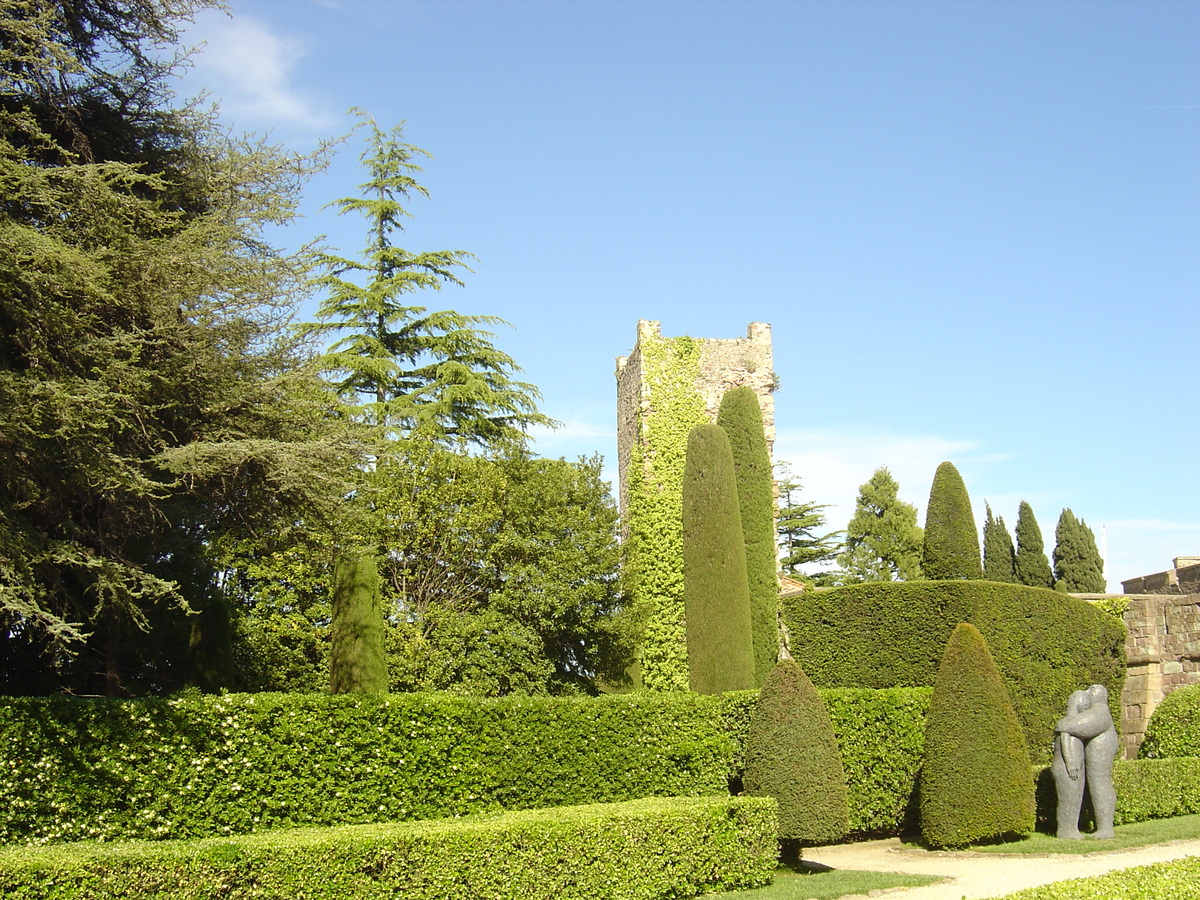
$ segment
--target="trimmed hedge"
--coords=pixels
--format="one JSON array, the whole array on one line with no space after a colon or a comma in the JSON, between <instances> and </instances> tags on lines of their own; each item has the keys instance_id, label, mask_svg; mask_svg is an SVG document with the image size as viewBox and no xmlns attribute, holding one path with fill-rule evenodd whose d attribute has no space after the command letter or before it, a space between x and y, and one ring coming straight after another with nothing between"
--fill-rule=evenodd
<instances>
[{"instance_id":1,"label":"trimmed hedge","mask_svg":"<svg viewBox=\"0 0 1200 900\"><path fill-rule=\"evenodd\" d=\"M960 621L974 624L984 636L1005 681L1034 763L1048 763L1054 724L1061 716L1065 699L1075 689L1093 683L1105 684L1113 703L1118 704L1125 677L1123 624L1088 603L1047 589L982 581L920 581L897 583L870 583L817 591L784 600L784 617L792 635L792 654L818 687L864 687L877 688L931 685L952 630Z\"/></svg>"},{"instance_id":2,"label":"trimmed hedge","mask_svg":"<svg viewBox=\"0 0 1200 900\"><path fill-rule=\"evenodd\" d=\"M108 845L87 844L0 850L0 895L27 900L90 900L94 898L206 898L214 896L264 896L343 900L403 897L407 900L484 897L520 900L592 900L598 896L653 900L759 886L769 883L776 862L775 803L767 798L654 799L606 806L585 806L418 823L277 831L231 838Z\"/></svg>"},{"instance_id":3,"label":"trimmed hedge","mask_svg":"<svg viewBox=\"0 0 1200 900\"><path fill-rule=\"evenodd\" d=\"M1200 757L1200 684L1182 686L1170 693L1154 711L1147 726L1146 736L1138 755L1144 758Z\"/></svg>"},{"instance_id":4,"label":"trimmed hedge","mask_svg":"<svg viewBox=\"0 0 1200 900\"><path fill-rule=\"evenodd\" d=\"M1190 857L1177 860L1127 868L1088 878L1072 879L1026 889L1005 895L999 900L1200 900L1200 857Z\"/></svg>"},{"instance_id":5,"label":"trimmed hedge","mask_svg":"<svg viewBox=\"0 0 1200 900\"><path fill-rule=\"evenodd\" d=\"M1117 803L1114 820L1119 825L1200 813L1200 758L1181 757L1169 759L1116 760L1113 773L1114 786L1117 793ZM1056 801L1054 781L1049 767L1037 769L1037 791L1038 830L1053 834L1055 830L1055 811ZM1089 832L1094 826L1090 805L1085 802L1083 828Z\"/></svg>"}]
</instances>

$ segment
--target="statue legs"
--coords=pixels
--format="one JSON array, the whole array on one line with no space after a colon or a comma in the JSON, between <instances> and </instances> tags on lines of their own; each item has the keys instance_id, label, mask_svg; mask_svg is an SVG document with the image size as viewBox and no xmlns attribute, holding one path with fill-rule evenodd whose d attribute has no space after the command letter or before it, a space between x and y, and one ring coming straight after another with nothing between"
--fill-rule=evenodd
<instances>
[{"instance_id":1,"label":"statue legs","mask_svg":"<svg viewBox=\"0 0 1200 900\"><path fill-rule=\"evenodd\" d=\"M1068 773L1063 750L1069 758L1073 751L1075 760L1084 756L1083 741L1064 733L1056 736L1051 764L1051 770L1054 778L1057 798L1056 817L1058 838L1072 840L1082 839L1083 835L1078 828L1085 786L1084 766L1079 766L1074 779ZM1064 748L1065 742L1074 742L1074 747Z\"/></svg>"}]
</instances>

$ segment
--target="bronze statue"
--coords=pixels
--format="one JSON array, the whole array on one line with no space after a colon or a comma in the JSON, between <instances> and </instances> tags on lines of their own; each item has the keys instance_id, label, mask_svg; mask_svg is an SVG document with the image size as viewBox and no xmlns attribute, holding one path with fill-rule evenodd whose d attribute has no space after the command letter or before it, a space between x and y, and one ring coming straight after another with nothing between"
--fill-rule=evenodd
<instances>
[{"instance_id":1,"label":"bronze statue","mask_svg":"<svg viewBox=\"0 0 1200 900\"><path fill-rule=\"evenodd\" d=\"M1056 755L1063 756L1062 769L1067 781L1071 781L1068 758L1073 758L1074 748L1061 751L1059 746L1068 747L1064 735L1083 741L1084 765L1084 781L1090 794L1096 821L1096 830L1092 837L1102 839L1113 837L1116 795L1112 779L1112 769L1119 746L1119 740L1108 704L1108 691L1103 685L1093 684L1087 689L1088 705L1072 713L1069 700L1068 714L1056 724ZM1066 790L1068 807L1059 811L1058 818L1060 837L1078 837L1078 807L1075 808L1075 829L1067 827L1064 835L1064 817L1071 816L1072 788ZM1059 777L1056 771L1056 787L1062 805L1063 789L1058 787Z\"/></svg>"}]
</instances>

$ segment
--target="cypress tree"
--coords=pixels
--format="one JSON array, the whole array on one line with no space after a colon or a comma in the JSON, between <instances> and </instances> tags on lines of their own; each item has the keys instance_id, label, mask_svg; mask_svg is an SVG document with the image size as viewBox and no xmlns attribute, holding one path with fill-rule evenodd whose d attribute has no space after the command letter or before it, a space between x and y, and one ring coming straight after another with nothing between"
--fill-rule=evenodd
<instances>
[{"instance_id":1,"label":"cypress tree","mask_svg":"<svg viewBox=\"0 0 1200 900\"><path fill-rule=\"evenodd\" d=\"M1016 530L1016 553L1014 567L1017 582L1028 586L1053 588L1054 580L1049 561L1045 553L1041 531L1030 505L1025 501L1020 501Z\"/></svg>"},{"instance_id":2,"label":"cypress tree","mask_svg":"<svg viewBox=\"0 0 1200 900\"><path fill-rule=\"evenodd\" d=\"M340 555L335 561L333 586L330 661L330 692L335 693L373 693L386 691L388 684L387 664L384 648L384 620L381 607L380 581L374 557L366 553L353 552Z\"/></svg>"},{"instance_id":3,"label":"cypress tree","mask_svg":"<svg viewBox=\"0 0 1200 900\"><path fill-rule=\"evenodd\" d=\"M755 687L751 617L744 542L732 453L727 435L719 425L699 425L689 432L682 489L684 596L690 689L700 693L718 693Z\"/></svg>"},{"instance_id":4,"label":"cypress tree","mask_svg":"<svg viewBox=\"0 0 1200 900\"><path fill-rule=\"evenodd\" d=\"M758 695L747 735L744 786L750 796L773 796L779 804L779 831L782 860L787 863L799 862L799 845L831 842L844 836L848 830L847 786L838 746L826 707L818 691L797 663L789 659L776 663Z\"/></svg>"},{"instance_id":5,"label":"cypress tree","mask_svg":"<svg viewBox=\"0 0 1200 900\"><path fill-rule=\"evenodd\" d=\"M928 712L919 791L920 826L924 839L931 847L961 847L983 840L1031 832L1035 822L1035 791L1026 741L998 668L979 630L969 623L961 623L952 633L938 670Z\"/></svg>"},{"instance_id":6,"label":"cypress tree","mask_svg":"<svg viewBox=\"0 0 1200 900\"><path fill-rule=\"evenodd\" d=\"M1055 588L1065 592L1102 593L1107 589L1103 571L1103 561L1097 548L1094 534L1084 521L1077 519L1068 507L1062 511L1056 530L1056 545L1054 553Z\"/></svg>"},{"instance_id":7,"label":"cypress tree","mask_svg":"<svg viewBox=\"0 0 1200 900\"><path fill-rule=\"evenodd\" d=\"M1015 583L1015 552L1012 538L1005 525L1002 517L994 519L990 506L985 503L986 513L984 528L983 553L983 576L986 580L1005 583Z\"/></svg>"},{"instance_id":8,"label":"cypress tree","mask_svg":"<svg viewBox=\"0 0 1200 900\"><path fill-rule=\"evenodd\" d=\"M934 476L927 510L921 566L922 573L926 578L935 580L982 579L979 543L968 494L960 475L951 462L941 462Z\"/></svg>"},{"instance_id":9,"label":"cypress tree","mask_svg":"<svg viewBox=\"0 0 1200 900\"><path fill-rule=\"evenodd\" d=\"M773 475L758 398L752 388L743 386L726 392L723 396L716 423L725 430L731 446L745 548L755 663L755 685L762 685L778 660L778 602L779 592L777 550L775 539L775 509Z\"/></svg>"}]
</instances>

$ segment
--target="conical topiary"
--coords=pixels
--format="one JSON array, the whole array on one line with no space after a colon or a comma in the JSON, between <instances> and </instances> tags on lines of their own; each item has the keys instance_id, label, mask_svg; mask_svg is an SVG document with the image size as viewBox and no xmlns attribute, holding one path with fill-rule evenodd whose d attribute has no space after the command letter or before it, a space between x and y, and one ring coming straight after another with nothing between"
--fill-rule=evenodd
<instances>
[{"instance_id":1,"label":"conical topiary","mask_svg":"<svg viewBox=\"0 0 1200 900\"><path fill-rule=\"evenodd\" d=\"M818 691L797 663L787 658L773 667L759 694L749 725L743 781L746 794L773 797L778 801L782 859L790 863L798 862L800 845L832 842L848 832L846 782L837 742L826 707Z\"/></svg>"},{"instance_id":2,"label":"conical topiary","mask_svg":"<svg viewBox=\"0 0 1200 900\"><path fill-rule=\"evenodd\" d=\"M384 647L384 619L381 606L380 581L374 556L363 552L350 552L339 556L335 561L332 606L330 661L330 693L373 693L386 691L388 686L387 662Z\"/></svg>"},{"instance_id":3,"label":"conical topiary","mask_svg":"<svg viewBox=\"0 0 1200 900\"><path fill-rule=\"evenodd\" d=\"M689 432L682 489L683 567L689 685L694 692L709 693L751 689L755 686L750 606L744 545L732 454L726 433L719 425L698 425Z\"/></svg>"},{"instance_id":4,"label":"conical topiary","mask_svg":"<svg viewBox=\"0 0 1200 900\"><path fill-rule=\"evenodd\" d=\"M1006 688L983 637L975 626L962 622L952 633L937 673L927 718L924 751L919 786L920 828L925 841L934 848L962 847L975 842L1033 831L1035 820L1035 789L1026 742Z\"/></svg>"},{"instance_id":5,"label":"conical topiary","mask_svg":"<svg viewBox=\"0 0 1200 900\"><path fill-rule=\"evenodd\" d=\"M982 579L982 571L979 541L967 491L960 475L951 462L942 462L937 469L933 480L927 509L921 565L921 571L925 578L936 580L969 579Z\"/></svg>"}]
</instances>

